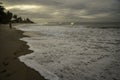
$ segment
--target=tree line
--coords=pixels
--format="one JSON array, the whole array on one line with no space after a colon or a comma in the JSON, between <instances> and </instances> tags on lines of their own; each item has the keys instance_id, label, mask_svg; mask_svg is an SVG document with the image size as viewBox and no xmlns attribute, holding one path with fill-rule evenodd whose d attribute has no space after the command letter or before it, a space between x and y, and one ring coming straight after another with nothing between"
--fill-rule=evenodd
<instances>
[{"instance_id":1,"label":"tree line","mask_svg":"<svg viewBox=\"0 0 120 80\"><path fill-rule=\"evenodd\" d=\"M11 13L13 12L7 11L6 11L5 7L1 5L3 4L0 2L0 24L5 24L18 23L35 23L28 18L24 19L22 17L16 16L18 15Z\"/></svg>"}]
</instances>

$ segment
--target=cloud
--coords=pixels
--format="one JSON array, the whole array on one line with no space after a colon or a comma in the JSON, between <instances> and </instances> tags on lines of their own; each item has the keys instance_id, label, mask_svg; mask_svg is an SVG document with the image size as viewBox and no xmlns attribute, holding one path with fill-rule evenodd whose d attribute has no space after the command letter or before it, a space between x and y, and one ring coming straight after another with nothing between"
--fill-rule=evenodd
<instances>
[{"instance_id":1,"label":"cloud","mask_svg":"<svg viewBox=\"0 0 120 80\"><path fill-rule=\"evenodd\" d=\"M100 19L105 21L110 20L119 20L120 14L120 9L119 11L120 5L119 6L120 2L119 0L18 0L6 0L8 1L4 1L5 5L6 5L7 9L21 15L34 18L37 19L37 18L44 19L52 19L63 20L67 19L78 20L85 20L85 21L89 19L90 20L94 20L99 21Z\"/></svg>"}]
</instances>

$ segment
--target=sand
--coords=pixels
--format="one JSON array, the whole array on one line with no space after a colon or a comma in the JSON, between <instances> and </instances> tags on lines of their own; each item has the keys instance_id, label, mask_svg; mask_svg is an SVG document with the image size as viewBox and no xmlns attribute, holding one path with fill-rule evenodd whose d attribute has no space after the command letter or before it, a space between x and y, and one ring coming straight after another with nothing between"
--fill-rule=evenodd
<instances>
[{"instance_id":1,"label":"sand","mask_svg":"<svg viewBox=\"0 0 120 80\"><path fill-rule=\"evenodd\" d=\"M25 37L21 34L24 32L15 29L11 29L7 26L9 25L0 25L0 80L45 80L39 73L26 66L24 63L20 62L18 58L19 56L31 53L33 51L28 50L29 46L26 45L26 42L18 40L23 37Z\"/></svg>"}]
</instances>

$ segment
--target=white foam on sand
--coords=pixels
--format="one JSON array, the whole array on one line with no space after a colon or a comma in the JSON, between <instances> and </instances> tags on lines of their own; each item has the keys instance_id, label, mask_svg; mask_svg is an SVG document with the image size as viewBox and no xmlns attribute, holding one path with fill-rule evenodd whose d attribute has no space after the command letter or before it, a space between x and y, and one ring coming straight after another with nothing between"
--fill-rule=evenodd
<instances>
[{"instance_id":1,"label":"white foam on sand","mask_svg":"<svg viewBox=\"0 0 120 80\"><path fill-rule=\"evenodd\" d=\"M31 54L19 57L20 61L25 63L25 64L31 68L32 68L37 71L43 76L46 78L44 79L53 80L59 80L59 78L54 74L50 72L44 68L33 59L31 57L35 58L33 57L34 55L34 53Z\"/></svg>"},{"instance_id":2,"label":"white foam on sand","mask_svg":"<svg viewBox=\"0 0 120 80\"><path fill-rule=\"evenodd\" d=\"M29 43L27 44L30 46L30 50L33 50L34 52L30 54L24 55L19 57L20 61L25 63L28 66L34 69L47 79L50 80L93 80L97 79L102 80L111 80L112 78L112 76L108 76L108 73L103 72L113 61L117 61L116 60L113 56L113 55L118 48L117 41L120 40L119 35L120 37L120 31L118 30L107 29L109 30L101 29L99 29L85 28L81 26L69 27L71 26L41 26L36 24L33 25L29 25L19 26L15 27L26 32L23 34L31 37L27 37L20 39ZM104 75L101 73L105 73L105 74ZM103 76L105 77L100 77Z\"/></svg>"}]
</instances>

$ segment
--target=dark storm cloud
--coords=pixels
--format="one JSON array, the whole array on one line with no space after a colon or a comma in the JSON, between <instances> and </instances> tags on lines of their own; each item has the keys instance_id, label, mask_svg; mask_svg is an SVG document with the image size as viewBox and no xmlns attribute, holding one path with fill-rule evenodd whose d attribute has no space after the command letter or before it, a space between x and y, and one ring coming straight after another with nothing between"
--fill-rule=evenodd
<instances>
[{"instance_id":1,"label":"dark storm cloud","mask_svg":"<svg viewBox=\"0 0 120 80\"><path fill-rule=\"evenodd\" d=\"M93 20L91 19L97 20L102 19L107 21L108 19L111 20L119 20L120 14L120 7L119 3L120 5L120 0L18 0L20 1L16 0L6 0L6 1L4 0L6 6L8 7L12 6L11 7L15 5L31 5L41 6L43 7L38 9L28 10L27 7L25 11L23 11L17 6L17 8L15 8L9 9L16 13L17 13L21 15L27 16L34 15L34 16L31 17L35 18L46 18L44 19L48 18L61 20L64 19L74 19L72 20L78 19L76 20L82 19L86 20L90 19Z\"/></svg>"}]
</instances>

